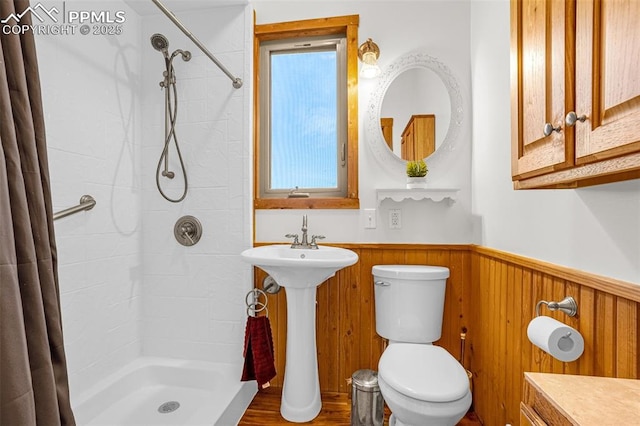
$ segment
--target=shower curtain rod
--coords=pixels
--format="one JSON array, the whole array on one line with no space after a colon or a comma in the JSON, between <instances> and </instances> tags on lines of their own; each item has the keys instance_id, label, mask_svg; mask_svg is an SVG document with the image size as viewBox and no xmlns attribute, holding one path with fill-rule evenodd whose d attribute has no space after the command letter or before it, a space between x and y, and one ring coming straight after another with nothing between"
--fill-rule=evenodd
<instances>
[{"instance_id":1,"label":"shower curtain rod","mask_svg":"<svg viewBox=\"0 0 640 426\"><path fill-rule=\"evenodd\" d=\"M188 37L193 41L195 45L218 66L232 81L233 87L237 89L241 87L243 83L241 78L235 76L229 72L223 64L219 62L207 48L184 26L171 11L158 0L151 0L174 24Z\"/></svg>"}]
</instances>

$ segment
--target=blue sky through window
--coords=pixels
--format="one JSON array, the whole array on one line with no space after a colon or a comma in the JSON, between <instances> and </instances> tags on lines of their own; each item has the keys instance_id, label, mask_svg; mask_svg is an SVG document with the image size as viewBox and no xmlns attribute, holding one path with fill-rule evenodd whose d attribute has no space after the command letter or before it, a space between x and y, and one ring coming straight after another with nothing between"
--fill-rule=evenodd
<instances>
[{"instance_id":1,"label":"blue sky through window","mask_svg":"<svg viewBox=\"0 0 640 426\"><path fill-rule=\"evenodd\" d=\"M300 53L275 53L271 55L271 189L310 188L337 188L337 76L336 65L337 57L335 51L316 51Z\"/></svg>"}]
</instances>

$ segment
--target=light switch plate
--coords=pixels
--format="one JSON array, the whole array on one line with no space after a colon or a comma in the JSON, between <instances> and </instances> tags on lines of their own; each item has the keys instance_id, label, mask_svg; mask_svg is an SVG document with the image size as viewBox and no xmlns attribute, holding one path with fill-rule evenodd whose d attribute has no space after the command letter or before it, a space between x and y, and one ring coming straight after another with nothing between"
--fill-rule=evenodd
<instances>
[{"instance_id":1,"label":"light switch plate","mask_svg":"<svg viewBox=\"0 0 640 426\"><path fill-rule=\"evenodd\" d=\"M377 225L376 224L376 209L364 209L363 214L363 218L364 228L367 229L375 229Z\"/></svg>"}]
</instances>

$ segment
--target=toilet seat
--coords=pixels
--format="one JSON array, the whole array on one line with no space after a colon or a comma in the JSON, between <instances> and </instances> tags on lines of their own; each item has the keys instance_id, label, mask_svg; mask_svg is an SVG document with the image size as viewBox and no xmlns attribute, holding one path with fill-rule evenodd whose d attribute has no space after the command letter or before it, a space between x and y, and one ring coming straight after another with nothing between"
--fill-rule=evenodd
<instances>
[{"instance_id":1,"label":"toilet seat","mask_svg":"<svg viewBox=\"0 0 640 426\"><path fill-rule=\"evenodd\" d=\"M449 402L461 399L469 392L469 381L465 370L459 362L444 349L438 346L406 343L393 343L383 353L379 362L378 373L390 387L402 394L418 400L434 402Z\"/></svg>"}]
</instances>

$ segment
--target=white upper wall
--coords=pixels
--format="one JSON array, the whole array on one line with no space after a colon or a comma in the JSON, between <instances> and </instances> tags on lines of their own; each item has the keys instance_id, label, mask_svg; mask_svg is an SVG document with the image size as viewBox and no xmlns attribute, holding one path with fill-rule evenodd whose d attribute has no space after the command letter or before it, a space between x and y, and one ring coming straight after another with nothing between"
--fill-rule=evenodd
<instances>
[{"instance_id":1,"label":"white upper wall","mask_svg":"<svg viewBox=\"0 0 640 426\"><path fill-rule=\"evenodd\" d=\"M308 214L309 232L326 236L325 242L456 243L476 242L470 203L471 197L470 126L469 3L465 1L377 1L373 2L351 1L252 1L258 24L272 23L355 14L359 16L359 44L371 37L378 45L381 52L379 64L383 70L402 56L413 51L420 51L436 58L448 66L459 82L463 100L464 118L460 135L460 147L456 153L456 159L449 168L431 171L427 179L433 185L460 188L457 202L453 204L411 200L398 203L387 200L378 205L376 197L376 188L404 188L406 184L404 169L390 170L375 157L370 148L365 124L367 107L378 83L377 79L359 81L359 184L360 210L256 210L256 241L285 242L284 234L300 232L302 214ZM388 213L390 209L402 209L402 229L388 229ZM377 210L377 229L364 229L364 208Z\"/></svg>"},{"instance_id":2,"label":"white upper wall","mask_svg":"<svg viewBox=\"0 0 640 426\"><path fill-rule=\"evenodd\" d=\"M462 85L465 99L465 127L460 136L462 143L472 147L470 152L461 151L459 161L446 176L427 176L443 185L456 183L461 189L459 200L452 207L427 201L394 203L387 200L377 206L374 190L379 187L403 186L403 176L389 174L371 153L363 124L370 95L376 88L376 81L360 80L359 183L361 210L273 210L256 212L256 241L284 241L284 233L298 232L302 214L309 214L309 230L326 236L328 242L366 242L475 243L557 264L640 284L640 180L577 189L513 191L510 172L510 85L509 0L433 1L410 2L390 1L361 2L275 1L261 0L252 2L258 24L350 14L360 15L359 42L371 37L381 48L380 64L383 69L403 54L418 48L437 57L450 66ZM402 208L403 230L388 230L388 210L392 208ZM372 230L363 228L363 208L377 208L377 228Z\"/></svg>"},{"instance_id":3,"label":"white upper wall","mask_svg":"<svg viewBox=\"0 0 640 426\"><path fill-rule=\"evenodd\" d=\"M636 180L577 189L516 191L512 189L510 169L510 66L509 1L475 1L471 1L471 54L473 101L473 213L482 219L482 245L594 273L640 284L640 180Z\"/></svg>"}]
</instances>

